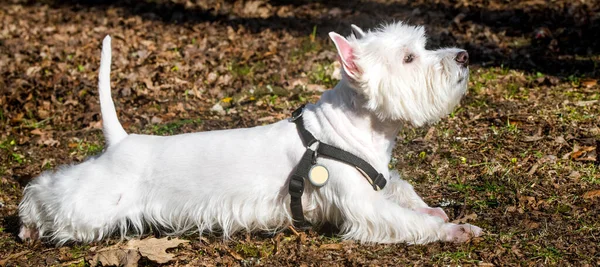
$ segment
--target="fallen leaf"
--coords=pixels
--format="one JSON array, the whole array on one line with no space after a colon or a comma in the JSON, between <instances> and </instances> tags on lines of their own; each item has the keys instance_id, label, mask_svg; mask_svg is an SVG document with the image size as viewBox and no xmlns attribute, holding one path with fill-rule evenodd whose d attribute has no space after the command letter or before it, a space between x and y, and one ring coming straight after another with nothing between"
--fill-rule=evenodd
<instances>
[{"instance_id":1,"label":"fallen leaf","mask_svg":"<svg viewBox=\"0 0 600 267\"><path fill-rule=\"evenodd\" d=\"M274 117L272 116L267 116L265 117L260 118L256 121L262 122L266 121L270 121L274 120Z\"/></svg>"},{"instance_id":2,"label":"fallen leaf","mask_svg":"<svg viewBox=\"0 0 600 267\"><path fill-rule=\"evenodd\" d=\"M578 171L574 171L570 173L568 177L572 179L577 180L581 177L581 175Z\"/></svg>"},{"instance_id":3,"label":"fallen leaf","mask_svg":"<svg viewBox=\"0 0 600 267\"><path fill-rule=\"evenodd\" d=\"M5 259L1 260L0 261L0 266L5 266L10 260L18 258L27 254L31 253L31 251L27 250L8 255Z\"/></svg>"},{"instance_id":4,"label":"fallen leaf","mask_svg":"<svg viewBox=\"0 0 600 267\"><path fill-rule=\"evenodd\" d=\"M477 214L473 213L472 214L466 215L464 217L457 219L453 221L452 222L452 223L461 224L465 223L469 221L474 220L478 217Z\"/></svg>"},{"instance_id":5,"label":"fallen leaf","mask_svg":"<svg viewBox=\"0 0 600 267\"><path fill-rule=\"evenodd\" d=\"M132 240L127 243L127 249L137 249L141 255L146 257L149 259L158 263L166 263L174 259L175 255L166 252L166 249L177 247L178 245L189 242L189 241L176 238L172 239L164 238L159 239L153 238L150 238L142 240Z\"/></svg>"},{"instance_id":6,"label":"fallen leaf","mask_svg":"<svg viewBox=\"0 0 600 267\"><path fill-rule=\"evenodd\" d=\"M244 257L243 257L238 253L230 249L227 249L230 255L235 259L239 261L244 260Z\"/></svg>"},{"instance_id":7,"label":"fallen leaf","mask_svg":"<svg viewBox=\"0 0 600 267\"><path fill-rule=\"evenodd\" d=\"M600 190L592 190L594 191L589 191L584 194L583 197L586 199L591 199L596 197L600 197Z\"/></svg>"},{"instance_id":8,"label":"fallen leaf","mask_svg":"<svg viewBox=\"0 0 600 267\"><path fill-rule=\"evenodd\" d=\"M540 224L534 221L528 220L524 220L522 224L525 225L526 228L530 230L536 229L540 227Z\"/></svg>"},{"instance_id":9,"label":"fallen leaf","mask_svg":"<svg viewBox=\"0 0 600 267\"><path fill-rule=\"evenodd\" d=\"M145 82L144 83L146 87L147 88L151 90L154 90L158 88L152 84L154 83L148 78L145 79L141 81Z\"/></svg>"},{"instance_id":10,"label":"fallen leaf","mask_svg":"<svg viewBox=\"0 0 600 267\"><path fill-rule=\"evenodd\" d=\"M588 88L597 85L597 80L595 79L583 79L580 81L581 85L588 87Z\"/></svg>"},{"instance_id":11,"label":"fallen leaf","mask_svg":"<svg viewBox=\"0 0 600 267\"><path fill-rule=\"evenodd\" d=\"M324 92L326 90L325 86L317 84L310 84L306 85L306 91L317 92Z\"/></svg>"},{"instance_id":12,"label":"fallen leaf","mask_svg":"<svg viewBox=\"0 0 600 267\"><path fill-rule=\"evenodd\" d=\"M99 262L103 266L119 266L134 267L138 266L138 262L141 257L137 250L125 249L119 247L119 244L103 249L102 249L95 255L91 263L92 266L97 266Z\"/></svg>"},{"instance_id":13,"label":"fallen leaf","mask_svg":"<svg viewBox=\"0 0 600 267\"><path fill-rule=\"evenodd\" d=\"M591 100L587 101L579 101L575 102L575 105L578 106L583 107L592 105L597 103L599 101L597 100Z\"/></svg>"},{"instance_id":14,"label":"fallen leaf","mask_svg":"<svg viewBox=\"0 0 600 267\"><path fill-rule=\"evenodd\" d=\"M570 155L571 159L578 161L595 161L596 157L595 153L588 153L594 151L596 148L592 146L586 146L580 147L576 145L575 144L574 150Z\"/></svg>"},{"instance_id":15,"label":"fallen leaf","mask_svg":"<svg viewBox=\"0 0 600 267\"><path fill-rule=\"evenodd\" d=\"M339 243L332 243L330 244L322 244L319 248L319 249L326 250L341 250L343 249L343 245Z\"/></svg>"},{"instance_id":16,"label":"fallen leaf","mask_svg":"<svg viewBox=\"0 0 600 267\"><path fill-rule=\"evenodd\" d=\"M137 263L142 255L153 261L161 264L166 263L174 259L175 255L166 252L167 249L176 247L180 244L190 242L186 240L162 238L161 239L153 238L147 238L149 239L137 240L131 240L125 244L117 244L110 247L99 250L93 259L91 265L96 267L99 263L105 266L109 265L124 266L128 266L133 267L138 265Z\"/></svg>"},{"instance_id":17,"label":"fallen leaf","mask_svg":"<svg viewBox=\"0 0 600 267\"><path fill-rule=\"evenodd\" d=\"M10 122L13 123L17 123L21 122L24 116L24 114L22 113L17 113L17 114L11 117Z\"/></svg>"},{"instance_id":18,"label":"fallen leaf","mask_svg":"<svg viewBox=\"0 0 600 267\"><path fill-rule=\"evenodd\" d=\"M60 144L60 142L52 138L50 133L41 131L39 128L33 129L35 130L30 131L31 134L40 136L36 143L39 145L56 146Z\"/></svg>"},{"instance_id":19,"label":"fallen leaf","mask_svg":"<svg viewBox=\"0 0 600 267\"><path fill-rule=\"evenodd\" d=\"M435 136L435 132L436 128L434 127L430 127L427 132L427 133L424 138L425 141L429 141L433 140L434 136Z\"/></svg>"},{"instance_id":20,"label":"fallen leaf","mask_svg":"<svg viewBox=\"0 0 600 267\"><path fill-rule=\"evenodd\" d=\"M527 174L530 176L532 176L534 173L535 175L535 173L539 167L539 164L535 163L530 169Z\"/></svg>"},{"instance_id":21,"label":"fallen leaf","mask_svg":"<svg viewBox=\"0 0 600 267\"><path fill-rule=\"evenodd\" d=\"M558 158L554 155L546 155L544 156L538 160L538 163L541 164L548 163L552 164L556 163L556 162Z\"/></svg>"},{"instance_id":22,"label":"fallen leaf","mask_svg":"<svg viewBox=\"0 0 600 267\"><path fill-rule=\"evenodd\" d=\"M544 138L543 136L525 136L523 139L524 142L533 142L538 141Z\"/></svg>"}]
</instances>

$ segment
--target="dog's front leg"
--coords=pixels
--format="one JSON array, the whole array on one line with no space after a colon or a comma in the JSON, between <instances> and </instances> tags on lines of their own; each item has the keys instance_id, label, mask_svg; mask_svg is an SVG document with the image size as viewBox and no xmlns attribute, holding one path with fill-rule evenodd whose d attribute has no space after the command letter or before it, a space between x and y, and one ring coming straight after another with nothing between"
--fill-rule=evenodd
<instances>
[{"instance_id":1,"label":"dog's front leg","mask_svg":"<svg viewBox=\"0 0 600 267\"><path fill-rule=\"evenodd\" d=\"M379 192L364 190L353 190L340 199L340 208L344 221L341 228L344 238L359 240L363 242L391 243L400 242L407 242L415 244L422 244L437 241L466 242L472 237L481 235L482 231L479 227L467 224L460 225L445 222L440 218L400 206Z\"/></svg>"},{"instance_id":2,"label":"dog's front leg","mask_svg":"<svg viewBox=\"0 0 600 267\"><path fill-rule=\"evenodd\" d=\"M447 222L449 218L442 208L436 207L434 208L425 203L421 197L416 193L412 185L402 179L397 171L391 171L388 185L384 188L384 192L387 198L400 206L414 210L418 212L441 218Z\"/></svg>"}]
</instances>

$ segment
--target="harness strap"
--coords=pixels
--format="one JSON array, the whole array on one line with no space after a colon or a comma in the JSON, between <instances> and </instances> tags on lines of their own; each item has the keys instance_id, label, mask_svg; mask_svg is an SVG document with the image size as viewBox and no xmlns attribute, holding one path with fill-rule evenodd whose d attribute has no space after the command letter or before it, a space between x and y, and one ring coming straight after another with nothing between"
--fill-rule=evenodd
<instances>
[{"instance_id":1,"label":"harness strap","mask_svg":"<svg viewBox=\"0 0 600 267\"><path fill-rule=\"evenodd\" d=\"M306 221L304 217L301 199L304 189L304 179L308 177L308 173L315 160L317 155L322 155L345 163L354 166L367 180L376 192L384 188L387 182L383 175L379 172L367 162L351 153L331 145L321 142L312 135L304 126L304 122L302 116L305 105L303 105L293 112L290 121L295 123L300 136L304 144L307 148L300 161L292 173L289 185L289 191L291 199L290 206L295 227L302 230L310 229L311 225ZM316 152L309 147L316 142L320 142Z\"/></svg>"},{"instance_id":2,"label":"harness strap","mask_svg":"<svg viewBox=\"0 0 600 267\"><path fill-rule=\"evenodd\" d=\"M321 143L317 150L319 155L327 156L327 157L335 159L356 167L363 175L372 186L375 191L378 191L384 188L387 182L383 175L375 169L368 163L355 155L343 150L333 146L327 144Z\"/></svg>"},{"instance_id":3,"label":"harness strap","mask_svg":"<svg viewBox=\"0 0 600 267\"><path fill-rule=\"evenodd\" d=\"M312 226L305 219L303 214L303 210L301 198L303 194L304 188L304 177L308 177L308 171L312 163L314 151L307 149L293 173L289 184L290 204L290 208L295 227L301 230L309 230Z\"/></svg>"}]
</instances>

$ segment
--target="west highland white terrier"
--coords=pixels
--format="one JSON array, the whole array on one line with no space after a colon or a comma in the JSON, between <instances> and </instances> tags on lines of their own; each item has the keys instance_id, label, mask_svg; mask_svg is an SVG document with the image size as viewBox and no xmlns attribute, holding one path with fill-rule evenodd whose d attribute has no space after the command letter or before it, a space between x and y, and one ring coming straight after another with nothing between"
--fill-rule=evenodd
<instances>
[{"instance_id":1,"label":"west highland white terrier","mask_svg":"<svg viewBox=\"0 0 600 267\"><path fill-rule=\"evenodd\" d=\"M250 128L182 134L169 137L127 134L118 120L110 90L111 38L104 38L99 75L99 94L106 148L102 154L75 165L64 166L41 174L24 189L24 197L19 206L19 215L23 224L19 236L24 240L41 238L55 243L96 241L116 233L123 237L142 234L150 228L159 229L167 234L180 234L192 231L204 232L217 231L228 237L236 231L277 231L293 225L295 221L290 206L290 179L306 151L312 148L302 142L297 123L285 120L269 125ZM346 39L333 31L330 36L336 47L343 70L342 80L331 90L325 92L317 103L306 105L300 118L304 128L320 142L347 152L364 161L380 174L385 185L382 189L372 186L373 181L360 168L334 158L316 155L310 164L324 167L324 185L307 183L301 198L301 216L314 225L329 222L337 226L343 238L367 242L385 243L406 242L417 244L438 241L464 242L483 233L480 228L472 225L447 223L448 218L442 209L429 207L397 173L388 169L396 137L401 127L435 122L452 111L466 91L469 73L467 52L456 48L425 50L426 39L423 27L410 26L397 22L366 32L352 24L353 34Z\"/></svg>"}]
</instances>

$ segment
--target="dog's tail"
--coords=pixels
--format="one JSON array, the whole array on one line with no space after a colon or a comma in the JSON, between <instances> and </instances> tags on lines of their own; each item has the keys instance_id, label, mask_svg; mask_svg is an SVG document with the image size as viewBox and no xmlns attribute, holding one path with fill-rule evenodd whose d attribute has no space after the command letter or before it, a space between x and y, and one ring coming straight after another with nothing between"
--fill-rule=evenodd
<instances>
[{"instance_id":1,"label":"dog's tail","mask_svg":"<svg viewBox=\"0 0 600 267\"><path fill-rule=\"evenodd\" d=\"M103 130L107 147L109 147L116 144L125 138L127 134L120 123L118 119L114 104L111 95L110 79L111 57L111 37L107 35L103 40L99 76L99 96L101 109L101 113L103 121Z\"/></svg>"}]
</instances>

